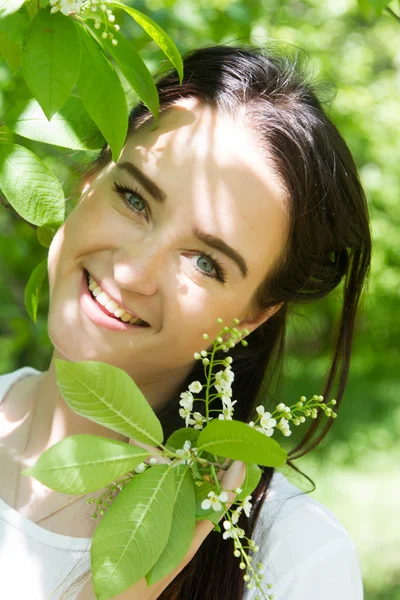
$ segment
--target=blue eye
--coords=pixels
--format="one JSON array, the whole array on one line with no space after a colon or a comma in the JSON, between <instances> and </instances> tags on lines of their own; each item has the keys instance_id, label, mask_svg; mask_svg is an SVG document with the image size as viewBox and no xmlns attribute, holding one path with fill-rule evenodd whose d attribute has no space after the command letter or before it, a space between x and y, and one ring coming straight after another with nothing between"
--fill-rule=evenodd
<instances>
[{"instance_id":1,"label":"blue eye","mask_svg":"<svg viewBox=\"0 0 400 600\"><path fill-rule=\"evenodd\" d=\"M115 180L113 183L113 190L118 193L122 201L125 205L130 210L141 217L143 216L148 222L148 204L138 189L132 189L132 188L119 185ZM133 197L129 200L126 198L127 194L129 194Z\"/></svg>"},{"instance_id":2,"label":"blue eye","mask_svg":"<svg viewBox=\"0 0 400 600\"><path fill-rule=\"evenodd\" d=\"M126 207L140 218L145 218L147 222L151 213L147 202L137 188L133 189L129 187L120 185L115 180L113 183L113 189L118 195ZM195 267L196 270L205 277L224 283L226 282L226 274L225 270L219 261L214 257L212 253L198 252L198 255L205 265L211 265L211 269L215 270L215 274L211 271L204 270L196 266ZM128 200L127 198L127 194L131 194L132 198Z\"/></svg>"},{"instance_id":3,"label":"blue eye","mask_svg":"<svg viewBox=\"0 0 400 600\"><path fill-rule=\"evenodd\" d=\"M207 272L201 268L201 269L196 266L195 267L196 270L206 277L217 280L222 283L226 283L226 274L225 270L218 260L213 257L212 253L199 252L198 254L200 257L197 262L199 262L199 260L203 260L203 264L210 265L213 270L215 270L216 275L211 272Z\"/></svg>"}]
</instances>

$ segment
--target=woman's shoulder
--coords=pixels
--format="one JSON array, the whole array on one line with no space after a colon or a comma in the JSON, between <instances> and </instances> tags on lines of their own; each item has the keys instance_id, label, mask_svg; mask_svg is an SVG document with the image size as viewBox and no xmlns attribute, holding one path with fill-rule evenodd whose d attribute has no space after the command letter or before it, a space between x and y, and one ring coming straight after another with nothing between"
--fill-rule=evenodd
<instances>
[{"instance_id":1,"label":"woman's shoulder","mask_svg":"<svg viewBox=\"0 0 400 600\"><path fill-rule=\"evenodd\" d=\"M18 381L32 375L38 374L41 372L31 367L26 366L5 374L0 374L0 404L8 391L12 385L14 385Z\"/></svg>"},{"instance_id":2,"label":"woman's shoulder","mask_svg":"<svg viewBox=\"0 0 400 600\"><path fill-rule=\"evenodd\" d=\"M265 579L273 583L277 598L291 599L291 590L296 589L296 600L323 598L327 600L339 598L343 600L360 600L363 596L360 567L356 545L343 524L331 510L294 485L281 473L275 471L267 497L263 505L254 533L254 539L261 550L254 556L265 565Z\"/></svg>"}]
</instances>

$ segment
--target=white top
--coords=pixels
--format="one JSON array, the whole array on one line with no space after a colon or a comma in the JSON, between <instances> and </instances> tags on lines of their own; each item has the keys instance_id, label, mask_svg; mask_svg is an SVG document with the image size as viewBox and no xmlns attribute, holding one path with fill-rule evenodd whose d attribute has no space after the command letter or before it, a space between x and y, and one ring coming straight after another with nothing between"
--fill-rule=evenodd
<instances>
[{"instance_id":1,"label":"white top","mask_svg":"<svg viewBox=\"0 0 400 600\"><path fill-rule=\"evenodd\" d=\"M267 498L264 503L253 537L260 549L254 556L253 562L261 562L265 565L264 582L274 584L269 593L274 595L274 600L363 600L363 590L359 562L355 545L344 527L330 510L290 483L282 473L274 472ZM76 538L50 532L22 516L0 498L0 598L11 600L58 600L59 595L53 595L54 590L68 574L71 568L79 562L79 568L72 573L77 576L90 565L90 538ZM39 372L29 367L25 367L7 375L0 376L0 404L10 387L20 379ZM260 591L255 588L246 592L243 600L255 600ZM62 600L74 600L75 595L65 595Z\"/></svg>"}]
</instances>

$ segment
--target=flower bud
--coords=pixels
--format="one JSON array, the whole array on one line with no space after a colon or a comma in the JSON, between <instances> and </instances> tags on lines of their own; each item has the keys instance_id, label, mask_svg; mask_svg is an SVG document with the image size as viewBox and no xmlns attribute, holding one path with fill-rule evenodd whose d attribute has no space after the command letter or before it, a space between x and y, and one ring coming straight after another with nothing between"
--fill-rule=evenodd
<instances>
[{"instance_id":1,"label":"flower bud","mask_svg":"<svg viewBox=\"0 0 400 600\"><path fill-rule=\"evenodd\" d=\"M209 335L207 333L203 333L202 338L203 336L204 341L205 340L209 339Z\"/></svg>"},{"instance_id":2,"label":"flower bud","mask_svg":"<svg viewBox=\"0 0 400 600\"><path fill-rule=\"evenodd\" d=\"M217 322L218 324L222 324L223 323L223 319L221 318L217 318Z\"/></svg>"}]
</instances>

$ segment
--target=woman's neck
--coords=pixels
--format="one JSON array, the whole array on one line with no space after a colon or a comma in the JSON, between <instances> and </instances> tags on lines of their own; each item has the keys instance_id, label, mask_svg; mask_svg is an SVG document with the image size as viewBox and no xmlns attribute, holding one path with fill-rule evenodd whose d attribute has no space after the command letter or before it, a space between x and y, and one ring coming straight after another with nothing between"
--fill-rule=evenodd
<instances>
[{"instance_id":1,"label":"woman's neck","mask_svg":"<svg viewBox=\"0 0 400 600\"><path fill-rule=\"evenodd\" d=\"M100 436L123 441L125 436L92 421L78 414L69 407L62 397L56 381L55 359L60 357L55 350L48 370L33 378L28 390L24 389L24 395L29 394L29 403L34 413L30 437L26 447L25 456L35 460L47 449L68 436L82 434L87 434ZM176 390L182 380L182 374L179 378L175 377L165 381L139 386L152 408L158 406ZM179 406L177 401L177 411Z\"/></svg>"}]
</instances>

